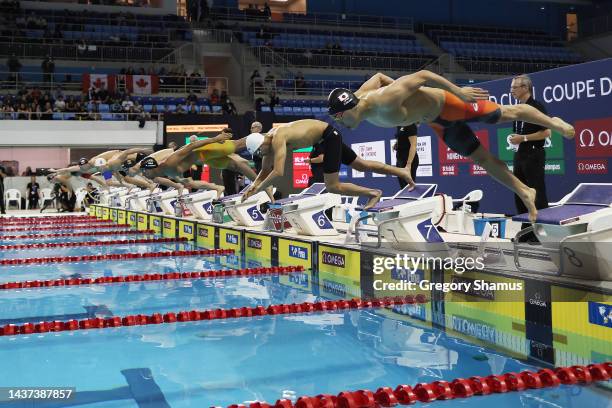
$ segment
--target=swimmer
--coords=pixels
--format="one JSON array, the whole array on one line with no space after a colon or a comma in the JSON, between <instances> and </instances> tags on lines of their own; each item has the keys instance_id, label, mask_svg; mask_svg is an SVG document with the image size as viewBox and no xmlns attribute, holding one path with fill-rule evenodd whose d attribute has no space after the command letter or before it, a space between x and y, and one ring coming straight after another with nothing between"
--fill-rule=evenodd
<instances>
[{"instance_id":1,"label":"swimmer","mask_svg":"<svg viewBox=\"0 0 612 408\"><path fill-rule=\"evenodd\" d=\"M208 163L219 164L213 159L226 160L229 150L232 146L223 146L227 140L231 139L232 133L223 133L213 138L200 140L181 147L175 151L168 149L161 151L170 150L170 153L161 155L157 152L147 157L140 162L138 167L143 173L145 177L159 184L179 189L179 194L182 195L183 188L194 189L207 189L216 191L219 198L224 191L224 187L215 184L183 177L183 175L193 164L200 165L206 164L204 158L208 158ZM134 166L130 171L130 175L133 169L138 166ZM222 146L221 149L217 147Z\"/></svg>"},{"instance_id":2,"label":"swimmer","mask_svg":"<svg viewBox=\"0 0 612 408\"><path fill-rule=\"evenodd\" d=\"M517 194L525 204L529 213L529 218L533 223L538 215L535 203L535 190L526 186L509 171L506 165L481 146L479 141L467 123L474 122L497 123L519 121L537 124L557 131L570 140L574 135L574 128L560 118L547 116L536 109L526 104L512 105L498 105L488 100L488 92L482 88L468 87L460 88L444 78L427 70L423 70L394 80L380 72L367 81L354 93L347 89L341 88L333 89L328 98L329 114L339 123L351 129L355 128L364 120L381 127L405 126L415 123L428 123L453 151L469 158L487 170L488 174Z\"/></svg>"},{"instance_id":3,"label":"swimmer","mask_svg":"<svg viewBox=\"0 0 612 408\"><path fill-rule=\"evenodd\" d=\"M246 142L247 148L251 154L263 156L262 169L254 182L243 196L243 200L256 193L272 185L275 179L285 175L285 164L287 152L296 149L310 147L319 144L324 155L323 161L324 181L329 192L345 195L356 196L368 196L369 200L364 208L370 208L378 202L382 194L381 190L359 186L351 183L343 183L339 181L339 171L342 163L360 171L369 171L377 173L394 175L402 178L414 186L409 170L388 165L384 163L362 159L349 147L343 143L340 132L327 123L322 121L311 119L305 119L284 124L270 131L266 135L258 134L252 134L248 136Z\"/></svg>"}]
</instances>

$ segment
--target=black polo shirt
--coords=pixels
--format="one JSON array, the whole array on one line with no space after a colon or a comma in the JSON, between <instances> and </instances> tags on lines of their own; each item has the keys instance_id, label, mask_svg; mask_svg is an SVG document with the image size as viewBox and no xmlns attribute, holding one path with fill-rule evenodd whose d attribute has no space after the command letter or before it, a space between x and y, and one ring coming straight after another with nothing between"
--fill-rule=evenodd
<instances>
[{"instance_id":1,"label":"black polo shirt","mask_svg":"<svg viewBox=\"0 0 612 408\"><path fill-rule=\"evenodd\" d=\"M396 148L398 152L409 151L411 146L409 139L409 137L417 135L417 127L416 123L411 125L399 127L395 135L397 140L397 144Z\"/></svg>"},{"instance_id":2,"label":"black polo shirt","mask_svg":"<svg viewBox=\"0 0 612 408\"><path fill-rule=\"evenodd\" d=\"M515 121L513 124L513 133L520 135L526 135L538 132L539 131L547 129L539 125L525 122L521 121ZM531 150L537 148L543 148L545 143L545 139L541 140L524 142L519 143L519 151L524 151ZM541 112L547 114L546 107L545 109L544 105L534 99L532 95L525 103L525 104L532 106Z\"/></svg>"}]
</instances>

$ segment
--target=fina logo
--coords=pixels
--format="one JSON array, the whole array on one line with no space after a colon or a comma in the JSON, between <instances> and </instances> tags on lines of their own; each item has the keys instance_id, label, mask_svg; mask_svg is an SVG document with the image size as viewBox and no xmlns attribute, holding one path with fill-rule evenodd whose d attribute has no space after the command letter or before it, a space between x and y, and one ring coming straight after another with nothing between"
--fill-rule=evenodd
<instances>
[{"instance_id":1,"label":"fina logo","mask_svg":"<svg viewBox=\"0 0 612 408\"><path fill-rule=\"evenodd\" d=\"M168 221L164 221L163 224L163 228L166 229L170 229L171 227L171 223Z\"/></svg>"},{"instance_id":2,"label":"fina logo","mask_svg":"<svg viewBox=\"0 0 612 408\"><path fill-rule=\"evenodd\" d=\"M209 237L209 232L207 228L200 228L198 232L198 234L200 237L207 238Z\"/></svg>"},{"instance_id":3,"label":"fina logo","mask_svg":"<svg viewBox=\"0 0 612 408\"><path fill-rule=\"evenodd\" d=\"M542 300L542 297L540 293L538 292L536 292L534 296L534 297L529 299L529 304L534 305L541 307L547 307L547 306L546 302Z\"/></svg>"},{"instance_id":4,"label":"fina logo","mask_svg":"<svg viewBox=\"0 0 612 408\"><path fill-rule=\"evenodd\" d=\"M130 221L134 222L136 220L136 216L133 214L131 214L130 217Z\"/></svg>"},{"instance_id":5,"label":"fina logo","mask_svg":"<svg viewBox=\"0 0 612 408\"><path fill-rule=\"evenodd\" d=\"M248 238L247 242L247 246L250 248L258 249L262 249L262 242L260 239L252 238Z\"/></svg>"},{"instance_id":6,"label":"fina logo","mask_svg":"<svg viewBox=\"0 0 612 408\"><path fill-rule=\"evenodd\" d=\"M323 251L322 254L322 263L325 264L344 268L345 266L345 256L342 254L334 253Z\"/></svg>"},{"instance_id":7,"label":"fina logo","mask_svg":"<svg viewBox=\"0 0 612 408\"><path fill-rule=\"evenodd\" d=\"M193 229L192 225L184 225L183 231L185 231L183 232L187 234L191 234L193 233Z\"/></svg>"},{"instance_id":8,"label":"fina logo","mask_svg":"<svg viewBox=\"0 0 612 408\"><path fill-rule=\"evenodd\" d=\"M159 227L160 223L160 220L158 219L154 219L153 221L153 225L157 227Z\"/></svg>"},{"instance_id":9,"label":"fina logo","mask_svg":"<svg viewBox=\"0 0 612 408\"><path fill-rule=\"evenodd\" d=\"M291 245L289 245L289 256L292 257L300 259L307 260L308 258L308 249L303 247Z\"/></svg>"},{"instance_id":10,"label":"fina logo","mask_svg":"<svg viewBox=\"0 0 612 408\"><path fill-rule=\"evenodd\" d=\"M293 283L304 287L308 287L308 283L309 279L307 274L290 274L288 277L288 282Z\"/></svg>"},{"instance_id":11,"label":"fina logo","mask_svg":"<svg viewBox=\"0 0 612 408\"><path fill-rule=\"evenodd\" d=\"M143 223L144 221L144 217L142 216L138 216L138 221L139 223Z\"/></svg>"},{"instance_id":12,"label":"fina logo","mask_svg":"<svg viewBox=\"0 0 612 408\"><path fill-rule=\"evenodd\" d=\"M238 243L238 235L229 233L226 233L226 242L232 244L237 245Z\"/></svg>"},{"instance_id":13,"label":"fina logo","mask_svg":"<svg viewBox=\"0 0 612 408\"><path fill-rule=\"evenodd\" d=\"M342 297L346 296L346 287L345 285L340 283L327 280L323 279L323 288L324 292L332 294L338 296Z\"/></svg>"}]
</instances>

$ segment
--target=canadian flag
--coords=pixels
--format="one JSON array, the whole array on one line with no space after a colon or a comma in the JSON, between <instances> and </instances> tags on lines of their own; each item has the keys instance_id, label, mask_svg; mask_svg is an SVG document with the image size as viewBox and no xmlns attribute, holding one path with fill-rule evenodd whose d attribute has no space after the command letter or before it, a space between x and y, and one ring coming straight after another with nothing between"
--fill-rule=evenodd
<instances>
[{"instance_id":1,"label":"canadian flag","mask_svg":"<svg viewBox=\"0 0 612 408\"><path fill-rule=\"evenodd\" d=\"M126 86L128 90L131 94L144 95L157 94L159 89L159 80L158 76L154 75L126 75Z\"/></svg>"},{"instance_id":2,"label":"canadian flag","mask_svg":"<svg viewBox=\"0 0 612 408\"><path fill-rule=\"evenodd\" d=\"M86 73L82 75L82 84L83 92L87 93L93 85L96 89L96 90L105 89L110 92L115 90L116 81L115 75L101 74L90 74Z\"/></svg>"}]
</instances>

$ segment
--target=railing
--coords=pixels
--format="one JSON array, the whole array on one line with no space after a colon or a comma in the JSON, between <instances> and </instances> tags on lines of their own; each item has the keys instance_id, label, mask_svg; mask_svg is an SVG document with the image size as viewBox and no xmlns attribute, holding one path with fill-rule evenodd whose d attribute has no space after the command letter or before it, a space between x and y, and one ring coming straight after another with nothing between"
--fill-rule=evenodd
<instances>
[{"instance_id":1,"label":"railing","mask_svg":"<svg viewBox=\"0 0 612 408\"><path fill-rule=\"evenodd\" d=\"M414 26L414 22L412 18L393 17L383 17L367 15L342 14L334 13L320 13L294 14L284 13L281 22L287 23L311 25L310 24L320 25L350 27L354 26L361 27L391 28L409 30L413 30ZM216 20L224 19L227 20L250 21L269 21L267 17L256 15L251 15L244 11L239 11L233 8L214 7L209 14Z\"/></svg>"},{"instance_id":2,"label":"railing","mask_svg":"<svg viewBox=\"0 0 612 408\"><path fill-rule=\"evenodd\" d=\"M64 73L60 72L47 74L40 72L25 72L13 73L4 71L0 71L0 89L7 90L18 90L24 87L30 88L37 87L42 90L50 90L55 89L57 85L60 85L64 91L82 91L82 75L85 73ZM220 91L228 90L228 77L201 77L179 76L157 75L159 79L159 87L158 89L160 93L187 93L190 91L208 91L216 88ZM121 90L125 88L125 80L121 74L112 73L118 77L117 85L117 89Z\"/></svg>"},{"instance_id":3,"label":"railing","mask_svg":"<svg viewBox=\"0 0 612 408\"><path fill-rule=\"evenodd\" d=\"M65 59L79 61L105 61L148 62L153 63L158 61L174 51L174 48L132 47L122 47L89 45L82 47L77 44L68 45L56 44L26 43L10 42L0 42L0 55L7 56L14 54L19 58L42 58L46 55L52 56L56 59ZM177 61L167 61L166 63L174 64Z\"/></svg>"},{"instance_id":4,"label":"railing","mask_svg":"<svg viewBox=\"0 0 612 408\"><path fill-rule=\"evenodd\" d=\"M273 51L266 47L251 47L253 53L260 61L262 65L273 66L276 62L279 55L285 59L292 65L296 67L312 67L321 68L381 70L412 71L418 70L432 62L435 58L427 57L396 57L373 55L362 55L340 54L329 53L323 54L312 53L307 55L306 50L304 53L284 52L277 50Z\"/></svg>"},{"instance_id":5,"label":"railing","mask_svg":"<svg viewBox=\"0 0 612 408\"><path fill-rule=\"evenodd\" d=\"M9 112L4 112L0 111L0 120L103 120L126 121L138 121L142 120L149 121L156 121L163 120L163 113L159 112L154 114L148 113L123 113L101 112L90 111L72 112L31 112L27 111Z\"/></svg>"},{"instance_id":6,"label":"railing","mask_svg":"<svg viewBox=\"0 0 612 408\"><path fill-rule=\"evenodd\" d=\"M504 74L515 74L530 73L565 66L569 64L563 64L546 62L494 61L487 61L468 59L461 59L459 58L454 61L468 72L477 73Z\"/></svg>"},{"instance_id":7,"label":"railing","mask_svg":"<svg viewBox=\"0 0 612 408\"><path fill-rule=\"evenodd\" d=\"M295 79L281 79L275 81L275 84L266 85L261 80L262 84L253 84L253 91L254 95L267 95L273 90L280 96L289 96L299 98L303 96L327 96L334 86L329 85L329 82L338 82L331 80L308 80L306 85L297 83ZM362 85L364 81L342 81L344 86L352 90L356 90Z\"/></svg>"},{"instance_id":8,"label":"railing","mask_svg":"<svg viewBox=\"0 0 612 408\"><path fill-rule=\"evenodd\" d=\"M585 37L600 34L607 33L612 31L612 14L607 14L607 15L595 17L595 18L580 23L579 29L580 33L580 37Z\"/></svg>"}]
</instances>

